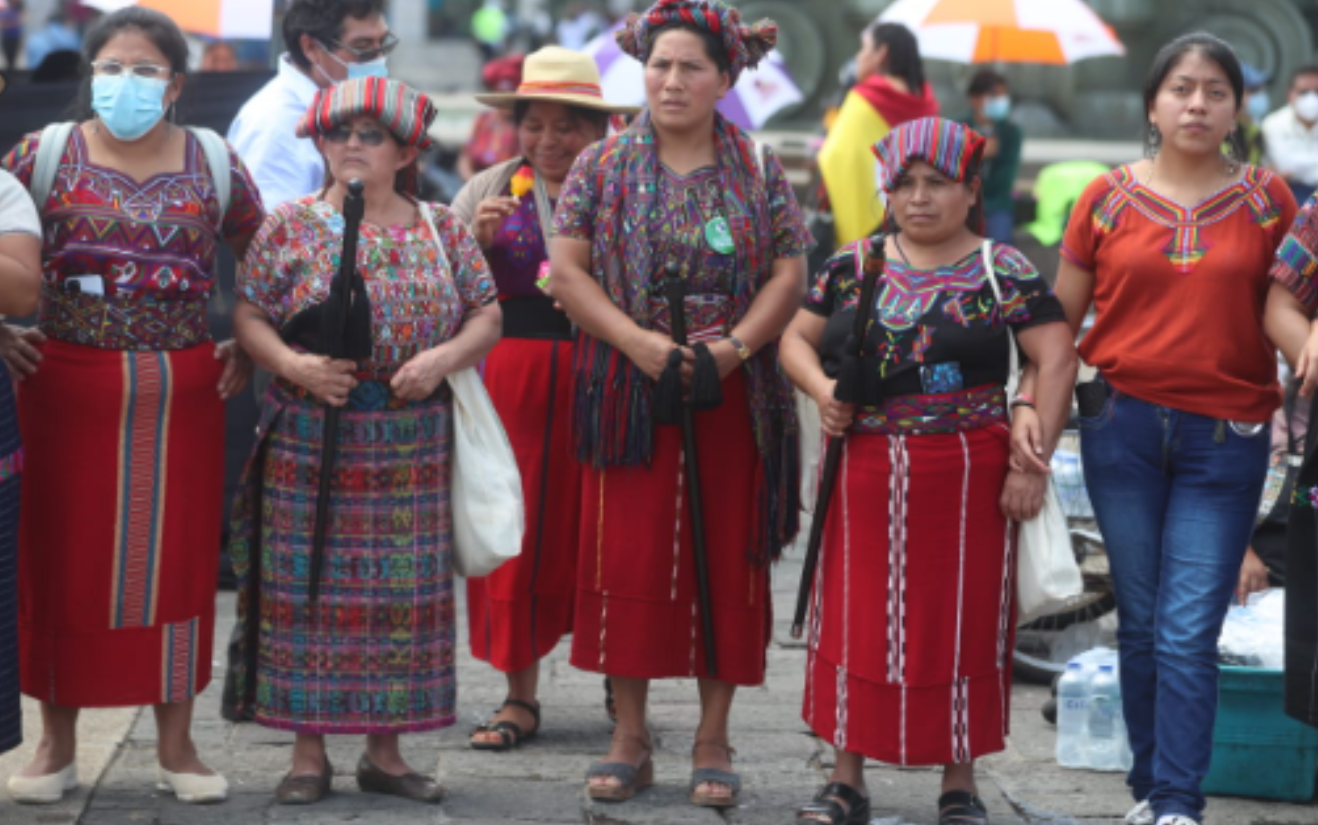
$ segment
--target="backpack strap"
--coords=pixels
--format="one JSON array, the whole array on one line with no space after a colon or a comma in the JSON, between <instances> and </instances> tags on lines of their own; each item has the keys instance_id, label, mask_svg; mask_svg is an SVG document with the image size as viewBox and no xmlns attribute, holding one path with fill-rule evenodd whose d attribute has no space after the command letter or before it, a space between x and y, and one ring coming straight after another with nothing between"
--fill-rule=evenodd
<instances>
[{"instance_id":1,"label":"backpack strap","mask_svg":"<svg viewBox=\"0 0 1318 825\"><path fill-rule=\"evenodd\" d=\"M197 139L204 153L216 194L220 209L220 221L216 233L222 237L223 224L231 202L232 184L232 174L229 149L224 139L215 132L207 128L190 126L186 129Z\"/></svg>"},{"instance_id":2,"label":"backpack strap","mask_svg":"<svg viewBox=\"0 0 1318 825\"><path fill-rule=\"evenodd\" d=\"M43 212L45 204L53 187L62 157L76 123L72 122L60 122L47 125L40 134L34 163L33 172L28 189L39 213Z\"/></svg>"},{"instance_id":3,"label":"backpack strap","mask_svg":"<svg viewBox=\"0 0 1318 825\"><path fill-rule=\"evenodd\" d=\"M762 142L753 140L757 162L761 176L767 180L766 169L766 157L765 159L766 145Z\"/></svg>"}]
</instances>

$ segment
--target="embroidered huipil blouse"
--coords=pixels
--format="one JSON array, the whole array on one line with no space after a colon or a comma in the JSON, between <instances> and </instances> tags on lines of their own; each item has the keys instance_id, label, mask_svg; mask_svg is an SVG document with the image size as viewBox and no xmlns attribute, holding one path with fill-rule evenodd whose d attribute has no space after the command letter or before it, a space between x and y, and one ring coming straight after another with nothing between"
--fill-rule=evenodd
<instances>
[{"instance_id":1,"label":"embroidered huipil blouse","mask_svg":"<svg viewBox=\"0 0 1318 825\"><path fill-rule=\"evenodd\" d=\"M982 252L978 249L952 265L921 270L889 257L879 283L864 352L866 397L871 400L1005 385L1009 360L1007 329L1018 330L1066 320L1061 306L1031 263L1017 250L1007 245L993 245L992 260L1002 298L1000 307L986 275ZM857 244L850 244L834 256L812 282L803 307L829 320L820 347L826 373L836 377L860 297L861 286L856 265ZM954 379L955 389L936 386Z\"/></svg>"},{"instance_id":2,"label":"embroidered huipil blouse","mask_svg":"<svg viewBox=\"0 0 1318 825\"><path fill-rule=\"evenodd\" d=\"M1195 206L1177 204L1139 181L1130 166L1122 166L1095 180L1075 203L1061 253L1072 263L1094 274L1094 325L1080 346L1080 355L1120 391L1148 402L1218 419L1265 423L1281 402L1274 349L1263 333L1262 318L1267 293L1274 278L1305 299L1304 279L1281 273L1269 274L1273 259L1297 212L1288 184L1269 171L1246 166L1242 178Z\"/></svg>"},{"instance_id":3,"label":"embroidered huipil blouse","mask_svg":"<svg viewBox=\"0 0 1318 825\"><path fill-rule=\"evenodd\" d=\"M455 336L469 311L496 300L496 292L486 261L469 229L443 205L420 204L431 211L448 262L444 265L429 228L419 213L410 226L382 227L362 222L357 259L371 305L373 351L370 360L359 364L360 373L376 381L386 381L412 357ZM342 213L332 205L311 196L281 205L271 214L251 245L238 279L238 295L263 310L277 327L302 310L325 300L340 260L345 222Z\"/></svg>"}]
</instances>

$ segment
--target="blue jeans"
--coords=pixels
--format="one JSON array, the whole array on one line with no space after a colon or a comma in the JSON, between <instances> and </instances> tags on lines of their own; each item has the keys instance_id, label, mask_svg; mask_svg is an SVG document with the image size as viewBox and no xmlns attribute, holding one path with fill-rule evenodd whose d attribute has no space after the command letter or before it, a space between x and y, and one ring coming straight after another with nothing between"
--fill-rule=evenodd
<instances>
[{"instance_id":1,"label":"blue jeans","mask_svg":"<svg viewBox=\"0 0 1318 825\"><path fill-rule=\"evenodd\" d=\"M1110 560L1118 604L1122 702L1135 762L1127 780L1136 800L1149 800L1157 816L1186 815L1200 822L1205 800L1200 786L1210 766L1218 687L1217 642L1254 524L1265 476L1270 441L1269 426L1250 434L1248 428L1149 403L1114 391L1098 416L1080 419L1085 479Z\"/></svg>"}]
</instances>

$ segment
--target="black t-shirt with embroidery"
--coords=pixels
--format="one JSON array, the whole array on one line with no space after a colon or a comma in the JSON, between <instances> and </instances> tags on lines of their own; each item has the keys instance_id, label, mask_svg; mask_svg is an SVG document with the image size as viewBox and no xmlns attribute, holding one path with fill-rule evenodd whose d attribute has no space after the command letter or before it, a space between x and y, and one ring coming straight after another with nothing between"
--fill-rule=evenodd
<instances>
[{"instance_id":1,"label":"black t-shirt with embroidery","mask_svg":"<svg viewBox=\"0 0 1318 825\"><path fill-rule=\"evenodd\" d=\"M865 345L863 402L868 406L883 397L944 392L1006 383L1009 359L1006 327L1018 331L1043 324L1066 321L1062 307L1032 264L1014 247L994 244L991 258L1003 300L1000 308L985 274L982 251L978 250L954 264L924 271L890 259L879 283ZM828 319L820 349L826 374L837 377L862 287L856 257L859 244L852 244L836 253L814 280L804 302L805 309Z\"/></svg>"}]
</instances>

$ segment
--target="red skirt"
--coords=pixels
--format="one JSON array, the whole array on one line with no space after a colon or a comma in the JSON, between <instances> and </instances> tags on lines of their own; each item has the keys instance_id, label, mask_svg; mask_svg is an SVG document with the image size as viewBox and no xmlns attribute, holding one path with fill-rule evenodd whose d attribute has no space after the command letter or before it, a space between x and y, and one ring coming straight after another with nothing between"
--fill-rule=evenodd
<instances>
[{"instance_id":1,"label":"red skirt","mask_svg":"<svg viewBox=\"0 0 1318 825\"><path fill-rule=\"evenodd\" d=\"M840 749L898 765L961 764L1003 749L1008 731L1014 620L1014 530L998 508L1008 463L1009 430L1001 423L959 433L910 436L856 435L848 439L825 533L813 597L803 715L813 731Z\"/></svg>"},{"instance_id":2,"label":"red skirt","mask_svg":"<svg viewBox=\"0 0 1318 825\"><path fill-rule=\"evenodd\" d=\"M116 351L51 341L44 345L40 370L20 385L19 412L27 462L21 488L19 622L22 690L31 697L61 705L80 707L144 705L188 700L205 688L210 679L224 468L224 405L216 390L222 367L209 343L177 351Z\"/></svg>"},{"instance_id":3,"label":"red skirt","mask_svg":"<svg viewBox=\"0 0 1318 825\"><path fill-rule=\"evenodd\" d=\"M520 556L486 577L467 580L469 630L472 654L503 672L516 672L531 666L555 647L572 628L581 494L581 466L574 456L572 433L572 343L567 341L503 339L488 356L484 370L485 383L509 437L521 476L526 512L526 532Z\"/></svg>"},{"instance_id":4,"label":"red skirt","mask_svg":"<svg viewBox=\"0 0 1318 825\"><path fill-rule=\"evenodd\" d=\"M684 481L680 428L657 425L650 466L585 468L576 612L571 663L580 669L629 678L707 677L691 547L689 492ZM765 676L765 653L772 629L768 565L752 562L760 458L752 431L744 373L739 369L723 381L724 403L716 410L695 414L704 507L707 559L719 680L740 685L758 685Z\"/></svg>"}]
</instances>

